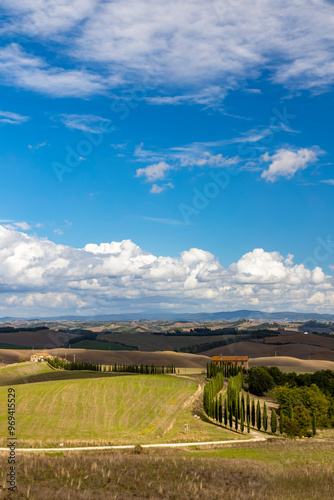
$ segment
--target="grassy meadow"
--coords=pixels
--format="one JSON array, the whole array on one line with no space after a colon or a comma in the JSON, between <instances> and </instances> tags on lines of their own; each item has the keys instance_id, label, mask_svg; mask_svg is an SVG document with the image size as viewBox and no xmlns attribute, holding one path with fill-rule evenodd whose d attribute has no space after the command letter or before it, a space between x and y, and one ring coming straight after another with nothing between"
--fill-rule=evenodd
<instances>
[{"instance_id":1,"label":"grassy meadow","mask_svg":"<svg viewBox=\"0 0 334 500\"><path fill-rule=\"evenodd\" d=\"M16 389L16 427L19 446L46 447L59 446L60 441L69 446L81 445L136 444L163 442L244 439L248 436L242 436L213 424L203 415L201 387L203 383L203 377L156 375L133 375L118 373L54 370L46 363L24 363L0 369L0 416L1 444L5 443L7 421L6 403L8 386ZM185 422L190 428L185 436ZM202 418L195 418L195 414L199 414Z\"/></svg>"},{"instance_id":2,"label":"grassy meadow","mask_svg":"<svg viewBox=\"0 0 334 500\"><path fill-rule=\"evenodd\" d=\"M279 441L266 444L252 444L234 445L233 449L187 451L183 450L144 450L82 453L66 452L22 455L17 466L18 495L8 496L8 491L0 491L0 499L27 498L34 500L42 500L49 498L88 500L112 499L127 500L135 498L154 500L158 499L171 500L180 500L188 497L194 500L218 500L222 498L244 500L254 498L266 500L329 500L333 498L334 476L334 443ZM0 454L1 484L6 488L6 455Z\"/></svg>"},{"instance_id":3,"label":"grassy meadow","mask_svg":"<svg viewBox=\"0 0 334 500\"><path fill-rule=\"evenodd\" d=\"M10 365L0 369L0 386L12 386L20 384L27 384L39 382L74 379L98 378L118 376L122 374L115 372L99 372L79 370L75 370L71 371L67 370L57 370L52 368L45 362L38 363L26 362L11 366Z\"/></svg>"}]
</instances>

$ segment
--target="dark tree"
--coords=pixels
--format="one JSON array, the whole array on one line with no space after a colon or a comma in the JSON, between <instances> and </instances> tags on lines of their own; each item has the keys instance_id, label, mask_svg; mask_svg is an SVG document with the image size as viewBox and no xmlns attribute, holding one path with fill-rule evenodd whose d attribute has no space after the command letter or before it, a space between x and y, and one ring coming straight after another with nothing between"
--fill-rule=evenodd
<instances>
[{"instance_id":1,"label":"dark tree","mask_svg":"<svg viewBox=\"0 0 334 500\"><path fill-rule=\"evenodd\" d=\"M251 420L252 426L254 429L256 421L256 417L255 408L254 399L252 399L251 410Z\"/></svg>"},{"instance_id":2,"label":"dark tree","mask_svg":"<svg viewBox=\"0 0 334 500\"><path fill-rule=\"evenodd\" d=\"M257 418L256 417L257 423L257 427L259 431L261 428L261 410L259 401L258 399L257 406L257 410L256 414Z\"/></svg>"},{"instance_id":3,"label":"dark tree","mask_svg":"<svg viewBox=\"0 0 334 500\"><path fill-rule=\"evenodd\" d=\"M271 413L271 431L274 435L276 433L277 427L277 418L276 411L273 409Z\"/></svg>"},{"instance_id":4,"label":"dark tree","mask_svg":"<svg viewBox=\"0 0 334 500\"><path fill-rule=\"evenodd\" d=\"M261 396L268 391L274 387L274 381L272 377L269 373L266 367L259 366L255 367L249 369L247 380L249 385L249 391L253 394L258 395L256 396Z\"/></svg>"}]
</instances>

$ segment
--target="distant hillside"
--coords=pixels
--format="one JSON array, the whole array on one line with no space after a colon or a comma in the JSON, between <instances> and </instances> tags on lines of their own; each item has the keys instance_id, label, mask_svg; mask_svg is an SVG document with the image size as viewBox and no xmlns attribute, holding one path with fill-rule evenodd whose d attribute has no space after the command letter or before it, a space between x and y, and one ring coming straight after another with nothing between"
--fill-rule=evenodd
<instances>
[{"instance_id":1,"label":"distant hillside","mask_svg":"<svg viewBox=\"0 0 334 500\"><path fill-rule=\"evenodd\" d=\"M270 313L268 312L249 310L245 310L229 311L225 311L210 313L185 313L163 312L153 312L130 313L90 316L75 316L71 315L65 316L38 318L41 320L48 321L66 320L69 321L102 321L151 320L182 321L236 321L240 319L251 319L264 322L268 321L272 322L277 321L297 321L301 322L308 321L316 321L329 322L334 321L334 314L321 314L309 312L291 312L287 311ZM0 318L0 321L8 321L21 318Z\"/></svg>"}]
</instances>

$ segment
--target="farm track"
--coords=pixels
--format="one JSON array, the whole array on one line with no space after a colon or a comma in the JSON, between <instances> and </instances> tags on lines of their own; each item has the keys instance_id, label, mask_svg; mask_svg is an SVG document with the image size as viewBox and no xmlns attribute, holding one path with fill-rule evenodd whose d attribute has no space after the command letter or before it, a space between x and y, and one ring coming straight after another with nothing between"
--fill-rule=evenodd
<instances>
[{"instance_id":1,"label":"farm track","mask_svg":"<svg viewBox=\"0 0 334 500\"><path fill-rule=\"evenodd\" d=\"M194 446L204 446L227 445L239 445L244 443L265 441L269 438L260 436L251 439L241 440L210 441L208 442L195 442L171 443L147 444L139 445L143 448L174 448ZM116 450L127 449L135 449L137 445L112 445L108 446L102 446L80 447L71 447L63 448L65 447L51 448L17 448L16 451L19 452L37 452L82 451L105 450L112 449ZM0 448L0 452L8 452L8 448Z\"/></svg>"}]
</instances>

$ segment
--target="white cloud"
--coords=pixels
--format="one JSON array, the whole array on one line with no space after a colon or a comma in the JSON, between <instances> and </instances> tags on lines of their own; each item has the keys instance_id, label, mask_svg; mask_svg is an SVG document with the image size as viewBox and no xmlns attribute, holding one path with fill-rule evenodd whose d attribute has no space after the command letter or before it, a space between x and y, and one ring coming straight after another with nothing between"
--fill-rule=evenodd
<instances>
[{"instance_id":1,"label":"white cloud","mask_svg":"<svg viewBox=\"0 0 334 500\"><path fill-rule=\"evenodd\" d=\"M14 31L31 35L52 36L70 29L88 16L92 15L95 7L99 2L96 0L12 0L8 2L5 0L0 0L0 5L13 16L3 26L3 31L7 30L9 33Z\"/></svg>"},{"instance_id":2,"label":"white cloud","mask_svg":"<svg viewBox=\"0 0 334 500\"><path fill-rule=\"evenodd\" d=\"M0 123L7 124L12 124L16 125L17 124L21 124L29 120L29 116L24 116L16 113L5 111L0 111Z\"/></svg>"},{"instance_id":3,"label":"white cloud","mask_svg":"<svg viewBox=\"0 0 334 500\"><path fill-rule=\"evenodd\" d=\"M19 87L28 90L33 90L40 93L57 97L84 97L94 94L99 94L104 92L106 88L106 82L100 75L92 73L82 69L65 70L59 67L53 67L40 58L27 53L18 45L14 43L0 49L0 76L5 83Z\"/></svg>"},{"instance_id":4,"label":"white cloud","mask_svg":"<svg viewBox=\"0 0 334 500\"><path fill-rule=\"evenodd\" d=\"M89 114L63 114L59 116L61 121L68 129L75 129L88 132L95 133L102 133L108 128L110 128L111 120L97 116Z\"/></svg>"},{"instance_id":5,"label":"white cloud","mask_svg":"<svg viewBox=\"0 0 334 500\"><path fill-rule=\"evenodd\" d=\"M147 182L153 182L159 180L164 180L169 172L175 168L171 165L170 165L163 161L150 165L144 168L136 169L136 177L144 177Z\"/></svg>"},{"instance_id":6,"label":"white cloud","mask_svg":"<svg viewBox=\"0 0 334 500\"><path fill-rule=\"evenodd\" d=\"M18 230L20 229L25 231L31 229L31 226L26 222L22 221L20 222L12 222L9 224L5 224L7 225L3 226L10 230Z\"/></svg>"},{"instance_id":7,"label":"white cloud","mask_svg":"<svg viewBox=\"0 0 334 500\"><path fill-rule=\"evenodd\" d=\"M196 156L194 157L190 154L183 153L183 155L180 162L181 166L198 166L202 167L206 166L215 167L224 167L234 165L238 163L239 159L238 157L228 158L224 157L221 153L215 155L211 153L206 151L199 157Z\"/></svg>"},{"instance_id":8,"label":"white cloud","mask_svg":"<svg viewBox=\"0 0 334 500\"><path fill-rule=\"evenodd\" d=\"M48 145L46 140L42 142L35 145L28 145L28 148L32 150L37 150Z\"/></svg>"},{"instance_id":9,"label":"white cloud","mask_svg":"<svg viewBox=\"0 0 334 500\"><path fill-rule=\"evenodd\" d=\"M277 179L281 177L291 179L297 172L305 169L318 160L319 153L312 149L302 148L297 151L293 151L285 149L280 149L278 152L271 156L266 152L261 158L264 162L270 163L268 170L263 171L261 177L268 181L273 182L277 181Z\"/></svg>"},{"instance_id":10,"label":"white cloud","mask_svg":"<svg viewBox=\"0 0 334 500\"><path fill-rule=\"evenodd\" d=\"M64 231L59 228L57 228L53 230L54 233L58 235L63 235L64 233L62 232Z\"/></svg>"},{"instance_id":11,"label":"white cloud","mask_svg":"<svg viewBox=\"0 0 334 500\"><path fill-rule=\"evenodd\" d=\"M4 36L27 36L52 50L74 62L79 68L73 71L41 66L41 62L35 66L19 63L21 75L17 75L17 61L10 67L0 67L0 71L5 74L8 83L56 96L75 95L83 96L101 92L105 87L124 82L130 84L137 83L151 91L147 99L156 104L200 103L205 106L223 98L229 91L243 85L248 93L257 90L248 87L249 81L258 78L264 69L268 69L270 79L291 89L323 90L334 82L333 59L334 32L333 27L334 7L332 2L324 0L297 1L277 0L241 0L233 2L218 0L209 3L198 0L171 0L167 2L160 0L74 0L68 1L36 0L0 0L0 4L5 11L5 19L1 31ZM92 67L92 72L80 68L84 65Z\"/></svg>"},{"instance_id":12,"label":"white cloud","mask_svg":"<svg viewBox=\"0 0 334 500\"><path fill-rule=\"evenodd\" d=\"M173 188L174 188L174 185L171 183L167 183L160 186L156 184L153 184L150 190L150 193L155 194L159 194L167 189L168 187Z\"/></svg>"},{"instance_id":13,"label":"white cloud","mask_svg":"<svg viewBox=\"0 0 334 500\"><path fill-rule=\"evenodd\" d=\"M253 305L259 308L281 310L308 310L313 303L317 311L331 311L334 305L334 289L332 277L326 276L320 266L310 271L302 264L294 264L292 254L285 258L278 252L267 252L260 248L247 253L225 270L214 255L201 249L195 248L182 252L179 257L157 256L143 250L130 240L98 244L88 244L82 249L61 245L45 239L6 229L0 225L0 287L1 293L0 308L5 315L9 313L44 314L66 311L103 312L115 312L119 310L142 310L154 308L156 304L179 304L180 310L211 310L238 309Z\"/></svg>"}]
</instances>

